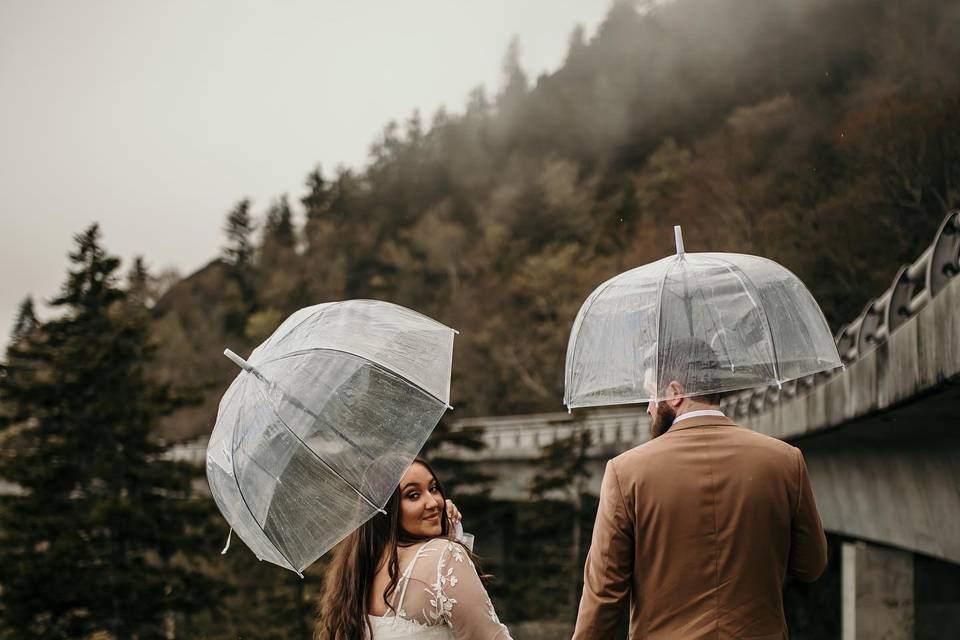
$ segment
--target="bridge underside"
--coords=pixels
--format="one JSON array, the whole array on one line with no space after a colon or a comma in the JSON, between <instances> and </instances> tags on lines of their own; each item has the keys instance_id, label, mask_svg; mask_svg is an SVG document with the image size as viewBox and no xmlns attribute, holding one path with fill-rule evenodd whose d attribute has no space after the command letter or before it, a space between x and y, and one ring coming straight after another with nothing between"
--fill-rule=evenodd
<instances>
[{"instance_id":1,"label":"bridge underside","mask_svg":"<svg viewBox=\"0 0 960 640\"><path fill-rule=\"evenodd\" d=\"M843 425L838 428L790 440L804 451L824 525L829 531L854 538L878 542L960 564L960 431L957 426L960 403L960 385L944 383L934 390L903 404Z\"/></svg>"}]
</instances>

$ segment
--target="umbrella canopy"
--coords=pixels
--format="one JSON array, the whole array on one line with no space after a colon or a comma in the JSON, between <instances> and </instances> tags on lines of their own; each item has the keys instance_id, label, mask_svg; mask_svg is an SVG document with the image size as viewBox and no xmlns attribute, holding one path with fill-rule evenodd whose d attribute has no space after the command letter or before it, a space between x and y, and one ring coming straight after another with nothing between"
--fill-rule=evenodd
<instances>
[{"instance_id":1,"label":"umbrella canopy","mask_svg":"<svg viewBox=\"0 0 960 640\"><path fill-rule=\"evenodd\" d=\"M385 505L403 475L448 407L454 330L409 309L382 301L354 300L312 306L292 314L246 361L227 349L226 354L243 369L224 394L207 451L207 478L216 504L231 527L259 558L299 573Z\"/></svg>"},{"instance_id":2,"label":"umbrella canopy","mask_svg":"<svg viewBox=\"0 0 960 640\"><path fill-rule=\"evenodd\" d=\"M679 397L703 395L783 382L842 366L833 337L818 304L801 281L783 266L762 257L727 253L684 253L680 227L676 227L677 254L620 274L596 288L581 307L572 328L566 357L565 380L565 404L570 408L648 402L664 399L670 381L678 381L684 389Z\"/></svg>"}]
</instances>

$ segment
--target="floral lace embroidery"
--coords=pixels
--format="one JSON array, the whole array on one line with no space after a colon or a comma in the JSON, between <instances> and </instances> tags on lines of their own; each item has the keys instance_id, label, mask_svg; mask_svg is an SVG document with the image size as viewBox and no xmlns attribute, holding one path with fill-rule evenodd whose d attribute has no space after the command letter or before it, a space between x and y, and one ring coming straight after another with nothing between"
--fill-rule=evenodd
<instances>
[{"instance_id":1,"label":"floral lace embroidery","mask_svg":"<svg viewBox=\"0 0 960 640\"><path fill-rule=\"evenodd\" d=\"M495 610L489 596L487 596L486 599L487 610L491 620L497 624L501 624L499 619L495 612Z\"/></svg>"},{"instance_id":2,"label":"floral lace embroidery","mask_svg":"<svg viewBox=\"0 0 960 640\"><path fill-rule=\"evenodd\" d=\"M439 624L444 623L452 627L451 619L453 608L457 603L456 599L448 596L444 590L448 585L452 588L459 581L452 567L446 567L448 557L458 563L462 563L465 557L460 546L452 542L448 542L446 547L442 550L437 566L436 580L433 585L425 590L430 598L429 603L434 609L430 611L424 611L424 616L433 623Z\"/></svg>"},{"instance_id":3,"label":"floral lace embroidery","mask_svg":"<svg viewBox=\"0 0 960 640\"><path fill-rule=\"evenodd\" d=\"M456 587L460 581L457 573L466 569L476 571L474 564L461 545L451 541L438 540L425 545L414 554L414 560L401 579L405 586L411 582L419 582L426 597L426 601L418 616L412 618L408 614L402 602L397 602L396 618L420 628L436 627L441 625L453 628L453 612L459 601L450 591ZM427 584L413 577L411 569L417 560L438 555L436 568L431 584ZM484 600L484 613L495 625L502 626L495 612L492 602L485 590L481 590ZM458 569L457 565L465 565ZM405 588L398 591L405 592Z\"/></svg>"}]
</instances>

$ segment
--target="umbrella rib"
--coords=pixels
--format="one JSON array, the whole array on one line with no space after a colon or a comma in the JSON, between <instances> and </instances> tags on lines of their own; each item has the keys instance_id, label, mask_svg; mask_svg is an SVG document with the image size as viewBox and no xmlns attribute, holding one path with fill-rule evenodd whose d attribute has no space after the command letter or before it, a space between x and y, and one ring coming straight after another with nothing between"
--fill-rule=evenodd
<instances>
[{"instance_id":1,"label":"umbrella rib","mask_svg":"<svg viewBox=\"0 0 960 640\"><path fill-rule=\"evenodd\" d=\"M721 337L720 342L726 355L727 361L731 368L731 372L734 365L734 360L726 341L723 330L717 334ZM715 325L719 327L723 325L721 321L721 314L714 314L713 312L712 305L706 304L706 300L701 291L701 298L703 299L705 308L707 309L714 321ZM729 270L730 270L726 263L721 261L720 265Z\"/></svg>"},{"instance_id":2,"label":"umbrella rib","mask_svg":"<svg viewBox=\"0 0 960 640\"><path fill-rule=\"evenodd\" d=\"M278 337L276 341L278 343L288 336L306 322L312 318L316 313L311 313L305 314L305 317L287 331L281 336ZM274 345L271 345L272 348L275 348ZM273 335L269 337L272 339Z\"/></svg>"},{"instance_id":3,"label":"umbrella rib","mask_svg":"<svg viewBox=\"0 0 960 640\"><path fill-rule=\"evenodd\" d=\"M670 270L676 263L676 258L665 266L658 289L657 298L657 312L656 333L655 337L656 341L656 346L654 350L655 357L654 376L655 391L654 392L654 401L659 403L659 380L660 374L659 370L660 350L660 329L662 310L662 298L665 281Z\"/></svg>"},{"instance_id":4,"label":"umbrella rib","mask_svg":"<svg viewBox=\"0 0 960 640\"><path fill-rule=\"evenodd\" d=\"M346 484L374 509L381 513L386 514L382 507L378 507L374 502L352 483L344 477L309 446L290 428L279 413L274 410L274 414L287 431L329 471ZM258 384L257 389L269 405L270 401ZM367 455L368 459L371 456Z\"/></svg>"},{"instance_id":5,"label":"umbrella rib","mask_svg":"<svg viewBox=\"0 0 960 640\"><path fill-rule=\"evenodd\" d=\"M747 294L756 307L760 309L762 319L770 340L771 348L773 352L773 361L774 373L778 387L782 382L780 375L778 357L776 343L765 307L757 301L751 293L747 290ZM748 275L741 269L737 265L722 258L715 258L720 262L739 280L746 291L748 287L753 289L759 300L759 290Z\"/></svg>"},{"instance_id":6,"label":"umbrella rib","mask_svg":"<svg viewBox=\"0 0 960 640\"><path fill-rule=\"evenodd\" d=\"M260 529L266 539L267 539L283 560L285 560L291 568L294 566L292 561L288 558L266 532L264 525L260 525L252 509L247 501L243 491L240 486L238 474L235 461L236 457L235 453L231 449L231 462L232 474L234 478L237 489L243 503L251 517ZM237 417L237 421L239 422L240 413L238 410Z\"/></svg>"}]
</instances>

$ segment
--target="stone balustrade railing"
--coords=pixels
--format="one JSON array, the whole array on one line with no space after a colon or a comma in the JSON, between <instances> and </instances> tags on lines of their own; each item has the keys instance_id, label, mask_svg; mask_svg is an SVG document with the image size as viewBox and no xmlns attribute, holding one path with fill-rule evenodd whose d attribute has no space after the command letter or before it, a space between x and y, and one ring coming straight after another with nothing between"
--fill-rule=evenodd
<instances>
[{"instance_id":1,"label":"stone balustrade railing","mask_svg":"<svg viewBox=\"0 0 960 640\"><path fill-rule=\"evenodd\" d=\"M529 459L537 457L545 446L585 430L590 433L591 453L595 455L607 455L624 450L649 439L649 420L643 407L627 407L578 412L574 414L563 412L514 416L471 418L456 421L452 424L453 429L479 428L485 448L475 453L462 450L443 452L473 459Z\"/></svg>"}]
</instances>

